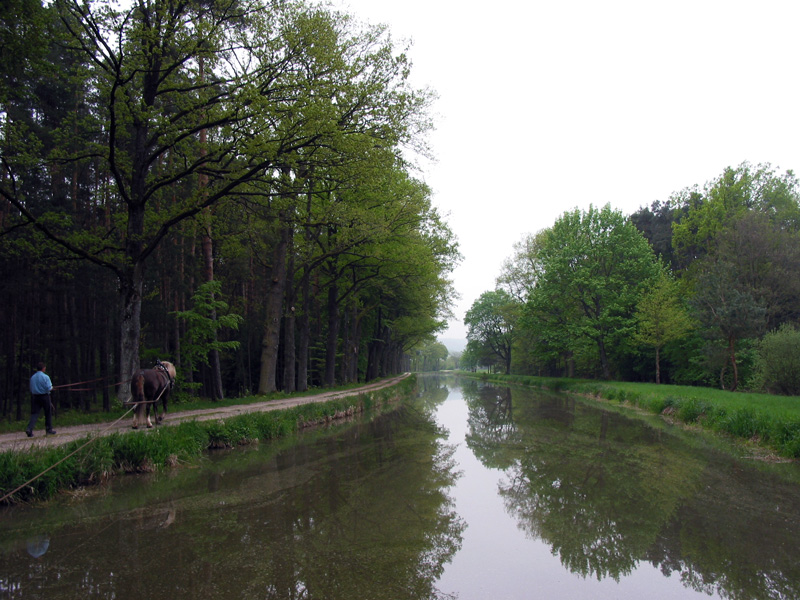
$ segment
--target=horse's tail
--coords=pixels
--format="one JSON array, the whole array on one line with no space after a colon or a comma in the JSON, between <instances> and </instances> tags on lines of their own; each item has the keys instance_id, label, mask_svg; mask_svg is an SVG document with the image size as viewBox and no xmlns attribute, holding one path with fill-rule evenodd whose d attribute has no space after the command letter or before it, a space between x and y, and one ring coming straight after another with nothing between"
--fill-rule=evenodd
<instances>
[{"instance_id":1,"label":"horse's tail","mask_svg":"<svg viewBox=\"0 0 800 600\"><path fill-rule=\"evenodd\" d=\"M131 381L131 390L132 402L137 403L134 408L133 425L134 430L138 428L139 420L145 421L144 412L146 404L140 404L145 401L145 395L144 391L145 385L145 379L144 374L140 369L133 377Z\"/></svg>"},{"instance_id":2,"label":"horse's tail","mask_svg":"<svg viewBox=\"0 0 800 600\"><path fill-rule=\"evenodd\" d=\"M141 370L134 375L134 376L131 382L131 391L134 402L145 402L145 392L144 394L145 382L144 374Z\"/></svg>"}]
</instances>

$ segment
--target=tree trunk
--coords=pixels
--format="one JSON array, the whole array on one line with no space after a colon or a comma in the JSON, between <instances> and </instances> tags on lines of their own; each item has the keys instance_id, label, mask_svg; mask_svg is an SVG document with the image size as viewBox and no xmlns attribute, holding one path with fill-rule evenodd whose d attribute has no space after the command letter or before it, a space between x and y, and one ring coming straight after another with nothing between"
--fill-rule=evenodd
<instances>
[{"instance_id":1,"label":"tree trunk","mask_svg":"<svg viewBox=\"0 0 800 600\"><path fill-rule=\"evenodd\" d=\"M285 223L285 210L279 214L279 240L273 251L271 271L267 281L265 328L262 343L261 361L258 394L266 394L277 391L276 377L282 308L286 282L286 260L288 241L288 227Z\"/></svg>"},{"instance_id":2,"label":"tree trunk","mask_svg":"<svg viewBox=\"0 0 800 600\"><path fill-rule=\"evenodd\" d=\"M283 390L288 393L293 393L296 389L296 329L295 306L296 296L294 282L294 264L293 233L289 228L288 237L288 247L287 251L289 255L287 273L286 296L286 315L284 319L284 340L283 347L284 359Z\"/></svg>"},{"instance_id":3,"label":"tree trunk","mask_svg":"<svg viewBox=\"0 0 800 600\"><path fill-rule=\"evenodd\" d=\"M354 302L353 309L353 325L352 323L353 331L351 338L352 354L351 368L349 381L354 382L358 382L360 348L362 325L362 316L358 309L358 305Z\"/></svg>"},{"instance_id":4,"label":"tree trunk","mask_svg":"<svg viewBox=\"0 0 800 600\"><path fill-rule=\"evenodd\" d=\"M349 324L350 313L346 305L342 314L340 328L342 332L342 355L339 366L340 374L339 378L342 383L349 383L349 366L351 358L350 351L350 336L351 330Z\"/></svg>"},{"instance_id":5,"label":"tree trunk","mask_svg":"<svg viewBox=\"0 0 800 600\"><path fill-rule=\"evenodd\" d=\"M111 408L109 389L111 373L109 364L112 360L112 342L111 331L112 319L109 311L106 314L106 321L103 334L103 344L101 356L100 369L103 380L103 412L109 412Z\"/></svg>"},{"instance_id":6,"label":"tree trunk","mask_svg":"<svg viewBox=\"0 0 800 600\"><path fill-rule=\"evenodd\" d=\"M310 337L310 312L311 308L310 291L310 272L307 267L303 273L301 288L302 300L301 315L299 319L299 331L297 353L297 391L306 391L308 388L308 368Z\"/></svg>"},{"instance_id":7,"label":"tree trunk","mask_svg":"<svg viewBox=\"0 0 800 600\"><path fill-rule=\"evenodd\" d=\"M132 267L126 270L120 283L121 310L120 339L120 386L118 395L120 400L125 403L131 399L130 382L134 372L139 368L139 346L141 326L141 313L144 272L143 264L137 261Z\"/></svg>"},{"instance_id":8,"label":"tree trunk","mask_svg":"<svg viewBox=\"0 0 800 600\"><path fill-rule=\"evenodd\" d=\"M602 371L604 380L611 380L610 369L605 345L604 340L600 339L597 342Z\"/></svg>"},{"instance_id":9,"label":"tree trunk","mask_svg":"<svg viewBox=\"0 0 800 600\"><path fill-rule=\"evenodd\" d=\"M211 217L209 209L205 209L204 214L206 220L202 242L202 248L204 263L204 274L205 282L214 282L213 240L211 234ZM224 398L221 373L221 368L219 352L216 348L209 351L209 362L211 381L211 394L212 400L220 400ZM212 310L210 317L213 322L217 320L216 310ZM211 302L214 303L214 295L211 293ZM216 341L216 328L214 331L214 341Z\"/></svg>"},{"instance_id":10,"label":"tree trunk","mask_svg":"<svg viewBox=\"0 0 800 600\"><path fill-rule=\"evenodd\" d=\"M738 370L735 351L735 338L729 338L729 348L730 360L732 367L733 380L732 385L731 391L736 391L738 384Z\"/></svg>"},{"instance_id":11,"label":"tree trunk","mask_svg":"<svg viewBox=\"0 0 800 600\"><path fill-rule=\"evenodd\" d=\"M656 354L655 358L656 368L656 376L655 380L656 384L660 384L660 348L656 346L655 350Z\"/></svg>"},{"instance_id":12,"label":"tree trunk","mask_svg":"<svg viewBox=\"0 0 800 600\"><path fill-rule=\"evenodd\" d=\"M328 330L326 342L325 369L324 386L332 386L335 384L335 376L336 354L340 321L339 316L339 309L338 288L335 282L331 282L328 292L327 312L328 320Z\"/></svg>"}]
</instances>

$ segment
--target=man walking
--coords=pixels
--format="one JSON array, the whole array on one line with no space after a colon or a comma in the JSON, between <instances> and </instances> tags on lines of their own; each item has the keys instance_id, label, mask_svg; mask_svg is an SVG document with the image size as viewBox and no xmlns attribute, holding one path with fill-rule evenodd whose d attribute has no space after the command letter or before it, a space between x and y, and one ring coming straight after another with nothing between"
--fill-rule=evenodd
<instances>
[{"instance_id":1,"label":"man walking","mask_svg":"<svg viewBox=\"0 0 800 600\"><path fill-rule=\"evenodd\" d=\"M30 388L33 399L32 414L27 428L25 432L28 437L33 437L33 427L34 429L40 413L44 409L46 432L48 434L55 434L56 432L52 427L52 408L50 394L53 386L49 377L45 372L46 366L44 362L40 362L37 367L37 372L30 378Z\"/></svg>"}]
</instances>

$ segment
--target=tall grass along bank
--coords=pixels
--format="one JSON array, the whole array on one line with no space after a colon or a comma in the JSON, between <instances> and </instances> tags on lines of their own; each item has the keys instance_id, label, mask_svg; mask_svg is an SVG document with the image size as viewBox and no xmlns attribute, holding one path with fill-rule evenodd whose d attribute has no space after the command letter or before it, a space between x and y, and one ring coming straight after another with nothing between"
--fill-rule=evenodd
<instances>
[{"instance_id":1,"label":"tall grass along bank","mask_svg":"<svg viewBox=\"0 0 800 600\"><path fill-rule=\"evenodd\" d=\"M632 405L654 414L660 415L686 424L697 425L709 430L726 434L758 445L769 450L782 457L800 458L800 398L764 394L731 392L707 388L644 383L614 382L508 375L498 375L462 373L466 375L497 383L513 383L554 391L562 391Z\"/></svg>"},{"instance_id":2,"label":"tall grass along bank","mask_svg":"<svg viewBox=\"0 0 800 600\"><path fill-rule=\"evenodd\" d=\"M148 472L193 461L210 449L227 448L290 435L305 427L328 423L379 407L412 394L416 385L415 377L408 377L391 387L317 403L309 403L286 409L244 414L220 420L200 421L186 421L174 426L160 426L153 430L114 434L97 438L80 451L74 452L87 442L86 438L62 446L24 451L16 450L0 453L0 498L43 472L48 471L4 500L5 504L48 499L61 490L100 483L115 475L123 473Z\"/></svg>"}]
</instances>

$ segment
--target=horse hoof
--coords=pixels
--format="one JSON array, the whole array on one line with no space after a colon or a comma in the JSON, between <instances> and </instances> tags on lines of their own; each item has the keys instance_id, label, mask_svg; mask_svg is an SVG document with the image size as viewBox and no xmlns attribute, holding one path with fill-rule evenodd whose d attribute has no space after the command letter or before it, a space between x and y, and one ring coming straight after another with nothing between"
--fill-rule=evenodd
<instances>
[{"instance_id":1,"label":"horse hoof","mask_svg":"<svg viewBox=\"0 0 800 600\"><path fill-rule=\"evenodd\" d=\"M133 425L132 428L133 429L135 430L139 428L138 427L137 425Z\"/></svg>"},{"instance_id":2,"label":"horse hoof","mask_svg":"<svg viewBox=\"0 0 800 600\"><path fill-rule=\"evenodd\" d=\"M148 429L154 427L150 424L148 424L147 427Z\"/></svg>"}]
</instances>

